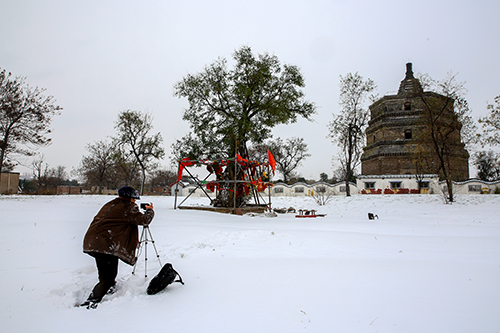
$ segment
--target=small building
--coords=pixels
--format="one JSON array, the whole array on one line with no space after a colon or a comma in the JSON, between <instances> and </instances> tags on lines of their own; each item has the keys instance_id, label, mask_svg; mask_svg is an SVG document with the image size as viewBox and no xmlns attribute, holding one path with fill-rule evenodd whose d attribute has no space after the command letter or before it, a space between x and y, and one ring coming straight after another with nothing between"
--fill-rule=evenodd
<instances>
[{"instance_id":1,"label":"small building","mask_svg":"<svg viewBox=\"0 0 500 333\"><path fill-rule=\"evenodd\" d=\"M175 196L173 195L183 196L188 195L183 192L185 192L189 193L188 191L184 191L184 189L186 186L186 184L182 181L178 181L170 185L170 195Z\"/></svg>"},{"instance_id":2,"label":"small building","mask_svg":"<svg viewBox=\"0 0 500 333\"><path fill-rule=\"evenodd\" d=\"M161 187L151 188L148 192L147 190L147 195L162 196L170 196L171 194L171 190L170 186L166 186L168 187Z\"/></svg>"},{"instance_id":3,"label":"small building","mask_svg":"<svg viewBox=\"0 0 500 333\"><path fill-rule=\"evenodd\" d=\"M323 192L334 195L346 195L346 189L345 182L341 182L334 184L323 182L317 182L313 184L308 184L301 182L299 182L294 184L290 185L283 183L276 183L271 189L271 196L276 197L282 196L289 197L312 196L317 192ZM350 183L350 187L351 193L356 193L357 191L355 183Z\"/></svg>"},{"instance_id":4,"label":"small building","mask_svg":"<svg viewBox=\"0 0 500 333\"><path fill-rule=\"evenodd\" d=\"M15 194L19 193L19 183L20 173L14 172L3 172L1 173L0 186L0 194Z\"/></svg>"},{"instance_id":5,"label":"small building","mask_svg":"<svg viewBox=\"0 0 500 333\"><path fill-rule=\"evenodd\" d=\"M89 191L84 191L84 188L80 186L68 186L64 185L66 186L57 186L57 192L55 192L59 195L66 194L83 194L88 192Z\"/></svg>"},{"instance_id":6,"label":"small building","mask_svg":"<svg viewBox=\"0 0 500 333\"><path fill-rule=\"evenodd\" d=\"M100 192L99 190L99 186L91 186L90 191L86 191L86 193L90 194L94 194L111 195L118 196L118 189L110 189L106 187L101 187Z\"/></svg>"},{"instance_id":7,"label":"small building","mask_svg":"<svg viewBox=\"0 0 500 333\"><path fill-rule=\"evenodd\" d=\"M440 187L439 178L437 174L430 174L426 175L361 175L357 177L357 191L361 194L432 194L441 192Z\"/></svg>"},{"instance_id":8,"label":"small building","mask_svg":"<svg viewBox=\"0 0 500 333\"><path fill-rule=\"evenodd\" d=\"M185 196L189 195L192 197L206 197L206 193L207 194L211 197L215 198L215 192L210 190L205 187L202 188L195 184L190 184L184 185L180 183L175 183L171 188L171 190L173 194L171 195L175 195L175 190L178 189L178 196ZM180 184L176 187L175 186L176 184Z\"/></svg>"}]
</instances>

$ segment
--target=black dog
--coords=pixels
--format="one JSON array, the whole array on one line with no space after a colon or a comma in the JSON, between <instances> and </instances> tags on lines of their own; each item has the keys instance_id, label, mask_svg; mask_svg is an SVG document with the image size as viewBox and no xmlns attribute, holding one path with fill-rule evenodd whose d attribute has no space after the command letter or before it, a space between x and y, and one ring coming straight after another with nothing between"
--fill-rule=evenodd
<instances>
[{"instance_id":1,"label":"black dog","mask_svg":"<svg viewBox=\"0 0 500 333\"><path fill-rule=\"evenodd\" d=\"M373 213L368 213L368 217L370 220L374 220L376 216L377 220L378 219L378 215L374 215Z\"/></svg>"}]
</instances>

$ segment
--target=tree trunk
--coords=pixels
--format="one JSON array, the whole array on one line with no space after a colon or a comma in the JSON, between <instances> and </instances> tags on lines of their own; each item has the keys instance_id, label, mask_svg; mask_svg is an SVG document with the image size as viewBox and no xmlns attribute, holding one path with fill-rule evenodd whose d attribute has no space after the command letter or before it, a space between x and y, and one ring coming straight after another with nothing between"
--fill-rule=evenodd
<instances>
[{"instance_id":1,"label":"tree trunk","mask_svg":"<svg viewBox=\"0 0 500 333\"><path fill-rule=\"evenodd\" d=\"M352 172L351 168L353 151L353 137L352 139L353 126L354 125L350 124L348 130L348 154L346 164L346 173L345 177L346 187L346 196L351 196L349 183L349 179L351 175Z\"/></svg>"},{"instance_id":2,"label":"tree trunk","mask_svg":"<svg viewBox=\"0 0 500 333\"><path fill-rule=\"evenodd\" d=\"M1 175L3 171L3 163L5 156L5 151L6 147L2 147L0 154L0 182L1 180ZM4 138L4 143L6 139L7 138ZM2 146L4 146L3 144Z\"/></svg>"},{"instance_id":3,"label":"tree trunk","mask_svg":"<svg viewBox=\"0 0 500 333\"><path fill-rule=\"evenodd\" d=\"M142 196L144 192L144 187L146 175L145 174L145 169L142 169L142 179L141 184L140 195Z\"/></svg>"},{"instance_id":4,"label":"tree trunk","mask_svg":"<svg viewBox=\"0 0 500 333\"><path fill-rule=\"evenodd\" d=\"M454 202L453 189L453 182L451 178L452 177L447 177L446 182L448 190L448 196L449 202L453 203Z\"/></svg>"}]
</instances>

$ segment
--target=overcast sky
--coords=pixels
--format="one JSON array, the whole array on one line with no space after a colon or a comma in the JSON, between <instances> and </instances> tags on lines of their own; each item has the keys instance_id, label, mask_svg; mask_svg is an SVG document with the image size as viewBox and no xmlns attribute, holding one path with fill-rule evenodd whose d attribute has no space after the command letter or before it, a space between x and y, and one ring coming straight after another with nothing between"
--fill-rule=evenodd
<instances>
[{"instance_id":1,"label":"overcast sky","mask_svg":"<svg viewBox=\"0 0 500 333\"><path fill-rule=\"evenodd\" d=\"M500 94L500 19L500 0L415 1L337 0L172 1L168 0L114 1L57 1L1 0L0 5L0 68L25 77L30 85L46 88L46 94L53 95L64 111L53 120L52 145L40 150L51 167L62 165L69 171L79 166L86 145L115 134L114 124L120 111L131 109L151 112L154 117L154 132L162 132L165 150L170 154L171 144L189 131L189 125L181 119L188 100L173 97L173 85L189 73L197 73L221 56L230 59L233 52L244 45L250 46L255 54L267 52L276 55L281 62L299 66L305 78L305 97L319 106L314 122L299 120L296 124L275 128L274 137L304 137L311 155L299 170L305 178L318 179L321 172L332 174L332 162L336 149L327 137L327 124L339 110L339 75L356 72L375 81L379 96L396 92L405 73L405 63L412 62L415 73L427 73L435 79L443 79L450 70L458 74L458 81L466 81L467 97L475 118L486 115L486 104ZM170 161L166 158L162 165L168 166Z\"/></svg>"}]
</instances>

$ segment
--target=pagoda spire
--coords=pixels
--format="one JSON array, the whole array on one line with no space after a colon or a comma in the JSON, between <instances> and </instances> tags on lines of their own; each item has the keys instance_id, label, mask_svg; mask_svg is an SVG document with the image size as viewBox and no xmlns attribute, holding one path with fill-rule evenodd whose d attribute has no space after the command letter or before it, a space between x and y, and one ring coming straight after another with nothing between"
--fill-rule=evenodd
<instances>
[{"instance_id":1,"label":"pagoda spire","mask_svg":"<svg viewBox=\"0 0 500 333\"><path fill-rule=\"evenodd\" d=\"M398 91L398 95L406 96L408 97L412 97L419 94L423 92L423 90L418 79L415 78L413 74L412 63L407 63L406 66L406 71L405 78L401 81L400 86Z\"/></svg>"}]
</instances>

